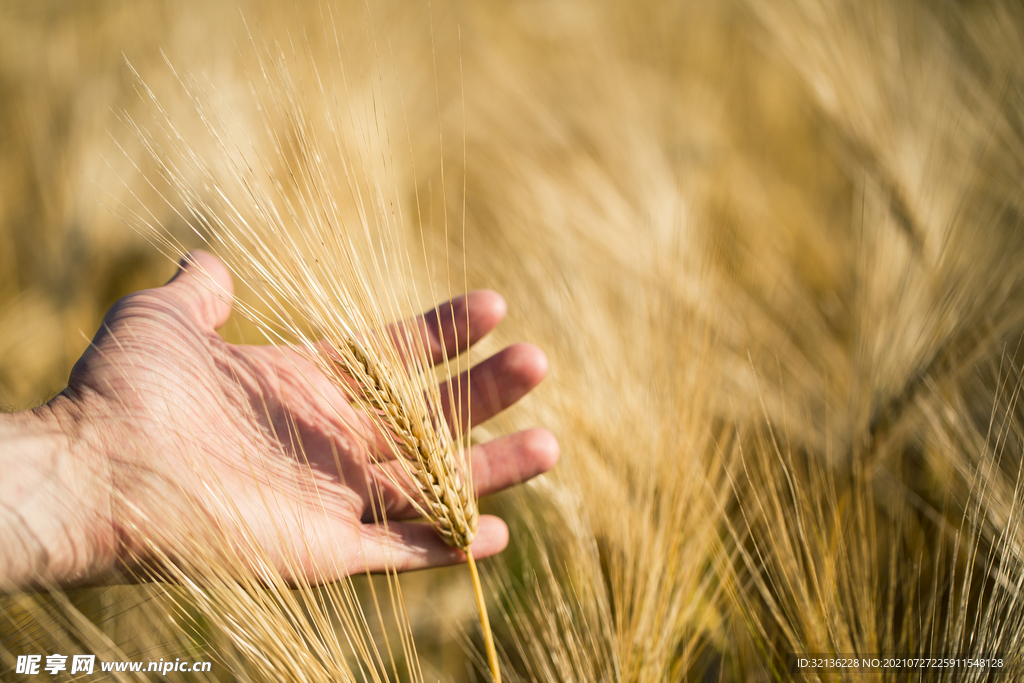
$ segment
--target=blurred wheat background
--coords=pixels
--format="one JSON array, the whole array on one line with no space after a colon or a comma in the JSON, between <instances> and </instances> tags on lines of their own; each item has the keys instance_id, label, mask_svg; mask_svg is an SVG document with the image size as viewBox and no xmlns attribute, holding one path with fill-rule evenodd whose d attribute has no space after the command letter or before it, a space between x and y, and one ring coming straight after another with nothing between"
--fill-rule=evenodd
<instances>
[{"instance_id":1,"label":"blurred wheat background","mask_svg":"<svg viewBox=\"0 0 1024 683\"><path fill-rule=\"evenodd\" d=\"M509 518L514 538L503 558L487 562L497 631L511 679L550 681L787 680L788 652L1002 654L1020 676L1024 623L1020 473L1024 446L1019 347L1024 335L1024 12L1015 2L749 0L650 2L436 0L432 2L177 2L2 0L0 18L0 405L22 410L59 391L109 305L128 292L165 282L174 264L118 217L120 205L141 207L188 244L198 244L170 202L161 201L158 168L124 120L152 121L140 78L187 134L195 113L174 73L195 75L233 112L243 135L260 138L250 100L253 40L341 84L342 100L306 102L312 113L334 106L387 127L390 148L363 161L395 190L411 234L428 246L427 281L450 252L472 288L491 287L507 297L511 314L486 348L528 339L548 352L552 373L535 395L478 433L479 438L539 423L558 435L564 458L552 475L485 504ZM186 648L157 589L101 589L4 605L4 665L29 642L59 632L81 647L152 653ZM484 680L474 647L472 603L459 574L410 575L403 588L426 679ZM237 633L200 614L196 649L238 646ZM988 680L988 672L960 669L920 674L922 680ZM77 609L107 638L84 637L82 623L60 621ZM253 331L242 321L228 323L225 336L246 339ZM225 665L214 673L223 680L258 675ZM888 672L877 680L918 680L918 673ZM273 125L286 137L294 123L282 116Z\"/></svg>"}]
</instances>

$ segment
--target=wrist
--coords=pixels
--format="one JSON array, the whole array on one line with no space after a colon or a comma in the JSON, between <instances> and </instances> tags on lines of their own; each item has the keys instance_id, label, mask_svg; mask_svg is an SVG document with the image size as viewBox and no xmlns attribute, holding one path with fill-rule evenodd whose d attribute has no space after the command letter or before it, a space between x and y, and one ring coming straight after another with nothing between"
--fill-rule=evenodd
<instances>
[{"instance_id":1,"label":"wrist","mask_svg":"<svg viewBox=\"0 0 1024 683\"><path fill-rule=\"evenodd\" d=\"M80 404L65 394L60 394L47 404L32 410L0 416L0 547L5 548L0 564L0 590L50 584L63 586L90 582L113 568L116 554L111 518L109 465L100 446L101 442L94 423L85 417Z\"/></svg>"}]
</instances>

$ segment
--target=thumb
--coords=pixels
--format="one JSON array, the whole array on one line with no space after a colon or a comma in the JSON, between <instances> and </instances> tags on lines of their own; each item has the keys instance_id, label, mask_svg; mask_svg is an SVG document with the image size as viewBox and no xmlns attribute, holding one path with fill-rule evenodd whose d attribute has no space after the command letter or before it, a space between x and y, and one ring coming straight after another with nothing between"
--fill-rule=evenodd
<instances>
[{"instance_id":1,"label":"thumb","mask_svg":"<svg viewBox=\"0 0 1024 683\"><path fill-rule=\"evenodd\" d=\"M233 295L233 284L231 274L225 264L217 257L203 250L193 250L185 255L179 263L179 270L161 290L182 305L199 325L209 329L216 329L225 324L231 311Z\"/></svg>"}]
</instances>

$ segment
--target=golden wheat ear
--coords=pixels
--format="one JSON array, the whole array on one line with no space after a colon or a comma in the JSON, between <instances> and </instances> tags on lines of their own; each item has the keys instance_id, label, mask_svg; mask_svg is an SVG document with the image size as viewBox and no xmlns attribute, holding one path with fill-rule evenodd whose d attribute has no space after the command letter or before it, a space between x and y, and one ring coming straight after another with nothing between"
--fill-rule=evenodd
<instances>
[{"instance_id":1,"label":"golden wheat ear","mask_svg":"<svg viewBox=\"0 0 1024 683\"><path fill-rule=\"evenodd\" d=\"M337 345L337 365L345 375L355 380L362 389L361 395L365 410L394 440L393 445L398 455L397 461L413 486L409 487L389 469L381 468L396 486L401 487L414 507L431 524L446 543L465 552L470 571L492 678L497 683L502 679L479 574L470 546L478 531L479 513L471 477L470 459L458 456L444 425L437 426L437 413L429 414L416 398L424 395L407 381L408 377L402 370L384 369L372 359L364 344L354 338ZM414 355L416 366L423 363L425 351Z\"/></svg>"},{"instance_id":2,"label":"golden wheat ear","mask_svg":"<svg viewBox=\"0 0 1024 683\"><path fill-rule=\"evenodd\" d=\"M453 451L452 441L443 428L436 428L430 415L416 415L417 411L405 407L401 395L404 387L394 382L390 373L381 370L356 339L348 339L337 347L339 358L337 362L344 374L357 381L367 404L366 408L373 411L380 423L394 435L401 468L414 484L414 491L407 491L409 499L420 514L430 522L447 544L467 552L477 532L479 517L475 497L469 481L468 463L460 462ZM393 477L396 484L404 483Z\"/></svg>"}]
</instances>

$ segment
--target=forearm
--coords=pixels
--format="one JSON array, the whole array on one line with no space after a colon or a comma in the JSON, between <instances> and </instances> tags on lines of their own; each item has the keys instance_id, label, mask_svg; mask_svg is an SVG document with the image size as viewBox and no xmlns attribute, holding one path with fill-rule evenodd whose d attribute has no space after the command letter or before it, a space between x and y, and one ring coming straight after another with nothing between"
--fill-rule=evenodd
<instances>
[{"instance_id":1,"label":"forearm","mask_svg":"<svg viewBox=\"0 0 1024 683\"><path fill-rule=\"evenodd\" d=\"M0 592L44 584L66 585L87 582L112 567L115 550L102 532L105 523L109 527L109 493L102 463L71 400L62 394L49 403L34 410L11 414L0 414Z\"/></svg>"}]
</instances>

